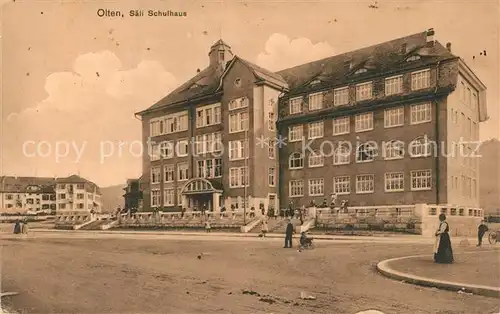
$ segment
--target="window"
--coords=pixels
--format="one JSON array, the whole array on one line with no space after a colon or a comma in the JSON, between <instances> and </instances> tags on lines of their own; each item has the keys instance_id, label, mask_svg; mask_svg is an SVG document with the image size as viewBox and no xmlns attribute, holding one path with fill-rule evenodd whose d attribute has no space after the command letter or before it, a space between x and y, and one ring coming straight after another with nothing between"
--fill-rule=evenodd
<instances>
[{"instance_id":1,"label":"window","mask_svg":"<svg viewBox=\"0 0 500 314\"><path fill-rule=\"evenodd\" d=\"M153 161L159 160L160 158L160 148L158 144L151 144L150 160Z\"/></svg>"},{"instance_id":2,"label":"window","mask_svg":"<svg viewBox=\"0 0 500 314\"><path fill-rule=\"evenodd\" d=\"M187 131L188 127L188 115L187 111L183 111L183 112L173 114L165 116L165 133L167 134L185 131Z\"/></svg>"},{"instance_id":3,"label":"window","mask_svg":"<svg viewBox=\"0 0 500 314\"><path fill-rule=\"evenodd\" d=\"M473 108L471 109L477 110L478 106L478 97L476 93L474 92L473 91L472 98L472 106Z\"/></svg>"},{"instance_id":4,"label":"window","mask_svg":"<svg viewBox=\"0 0 500 314\"><path fill-rule=\"evenodd\" d=\"M373 130L373 114L371 111L370 113L366 113L357 115L355 117L355 131L358 132Z\"/></svg>"},{"instance_id":5,"label":"window","mask_svg":"<svg viewBox=\"0 0 500 314\"><path fill-rule=\"evenodd\" d=\"M467 106L470 106L471 104L472 93L470 88L468 86L467 88L466 95L466 99L465 101Z\"/></svg>"},{"instance_id":6,"label":"window","mask_svg":"<svg viewBox=\"0 0 500 314\"><path fill-rule=\"evenodd\" d=\"M176 146L177 156L180 157L184 157L188 155L188 141L187 139L177 140Z\"/></svg>"},{"instance_id":7,"label":"window","mask_svg":"<svg viewBox=\"0 0 500 314\"><path fill-rule=\"evenodd\" d=\"M418 170L416 171L411 171L411 188L413 191L420 190L430 190L431 188L431 181L432 177L431 174L431 170Z\"/></svg>"},{"instance_id":8,"label":"window","mask_svg":"<svg viewBox=\"0 0 500 314\"><path fill-rule=\"evenodd\" d=\"M248 112L240 112L238 113L230 114L229 117L229 132L231 133L235 133L244 131L248 130Z\"/></svg>"},{"instance_id":9,"label":"window","mask_svg":"<svg viewBox=\"0 0 500 314\"><path fill-rule=\"evenodd\" d=\"M298 126L289 127L289 142L294 142L301 141L303 137L303 126L301 125L296 125Z\"/></svg>"},{"instance_id":10,"label":"window","mask_svg":"<svg viewBox=\"0 0 500 314\"><path fill-rule=\"evenodd\" d=\"M308 138L311 139L320 138L324 136L324 125L323 121L319 121L321 122L317 122L309 123L308 128Z\"/></svg>"},{"instance_id":11,"label":"window","mask_svg":"<svg viewBox=\"0 0 500 314\"><path fill-rule=\"evenodd\" d=\"M350 194L350 177L348 176L341 176L337 177L333 177L333 193L340 195Z\"/></svg>"},{"instance_id":12,"label":"window","mask_svg":"<svg viewBox=\"0 0 500 314\"><path fill-rule=\"evenodd\" d=\"M319 196L324 195L324 179L309 179L308 185L309 195L310 196Z\"/></svg>"},{"instance_id":13,"label":"window","mask_svg":"<svg viewBox=\"0 0 500 314\"><path fill-rule=\"evenodd\" d=\"M161 195L160 190L151 190L151 206L154 207L158 207L160 205L160 201Z\"/></svg>"},{"instance_id":14,"label":"window","mask_svg":"<svg viewBox=\"0 0 500 314\"><path fill-rule=\"evenodd\" d=\"M350 117L343 117L339 118L333 119L333 135L337 135L348 134L350 131Z\"/></svg>"},{"instance_id":15,"label":"window","mask_svg":"<svg viewBox=\"0 0 500 314\"><path fill-rule=\"evenodd\" d=\"M245 108L247 108L249 104L248 98L244 97L239 98L235 99L234 99L229 102L229 110L235 110Z\"/></svg>"},{"instance_id":16,"label":"window","mask_svg":"<svg viewBox=\"0 0 500 314\"><path fill-rule=\"evenodd\" d=\"M359 101L370 99L372 98L372 82L367 82L369 83L364 83L356 85L356 100Z\"/></svg>"},{"instance_id":17,"label":"window","mask_svg":"<svg viewBox=\"0 0 500 314\"><path fill-rule=\"evenodd\" d=\"M349 102L349 89L348 87L344 87L342 88L334 89L334 106L338 106L347 105Z\"/></svg>"},{"instance_id":18,"label":"window","mask_svg":"<svg viewBox=\"0 0 500 314\"><path fill-rule=\"evenodd\" d=\"M396 140L392 140L394 141L385 142L383 143L384 147L384 151L383 149L384 155L384 159L389 160L396 159L400 159L404 158L404 152L405 154L404 147L404 142Z\"/></svg>"},{"instance_id":19,"label":"window","mask_svg":"<svg viewBox=\"0 0 500 314\"><path fill-rule=\"evenodd\" d=\"M275 148L276 144L276 140L272 139L269 139L268 153L268 157L271 159L275 159L276 155L276 150Z\"/></svg>"},{"instance_id":20,"label":"window","mask_svg":"<svg viewBox=\"0 0 500 314\"><path fill-rule=\"evenodd\" d=\"M362 68L358 70L353 74L360 74L368 72L367 71L367 69L366 68Z\"/></svg>"},{"instance_id":21,"label":"window","mask_svg":"<svg viewBox=\"0 0 500 314\"><path fill-rule=\"evenodd\" d=\"M399 126L403 126L404 124L404 107L397 107L399 108L386 109L384 112L384 124L385 128L387 128Z\"/></svg>"},{"instance_id":22,"label":"window","mask_svg":"<svg viewBox=\"0 0 500 314\"><path fill-rule=\"evenodd\" d=\"M244 141L239 140L237 141L230 141L229 144L229 159L232 160L238 160L246 158L248 158L249 145L248 141L244 140Z\"/></svg>"},{"instance_id":23,"label":"window","mask_svg":"<svg viewBox=\"0 0 500 314\"><path fill-rule=\"evenodd\" d=\"M274 187L276 184L276 171L274 167L270 167L268 170L268 185L272 187Z\"/></svg>"},{"instance_id":24,"label":"window","mask_svg":"<svg viewBox=\"0 0 500 314\"><path fill-rule=\"evenodd\" d=\"M13 195L11 194L6 194L6 200L12 200L13 199Z\"/></svg>"},{"instance_id":25,"label":"window","mask_svg":"<svg viewBox=\"0 0 500 314\"><path fill-rule=\"evenodd\" d=\"M291 180L289 183L289 196L292 197L300 197L304 196L304 185L303 180Z\"/></svg>"},{"instance_id":26,"label":"window","mask_svg":"<svg viewBox=\"0 0 500 314\"><path fill-rule=\"evenodd\" d=\"M359 146L357 150L356 161L356 162L360 163L363 162L370 162L374 160L377 153L377 148L375 143L368 142Z\"/></svg>"},{"instance_id":27,"label":"window","mask_svg":"<svg viewBox=\"0 0 500 314\"><path fill-rule=\"evenodd\" d=\"M311 111L323 109L323 93L317 93L309 95L309 111Z\"/></svg>"},{"instance_id":28,"label":"window","mask_svg":"<svg viewBox=\"0 0 500 314\"><path fill-rule=\"evenodd\" d=\"M201 107L196 109L196 128L204 127L221 123L221 105L219 104L215 104Z\"/></svg>"},{"instance_id":29,"label":"window","mask_svg":"<svg viewBox=\"0 0 500 314\"><path fill-rule=\"evenodd\" d=\"M62 189L66 189L66 185L65 184L61 184L57 186L59 187L57 188Z\"/></svg>"},{"instance_id":30,"label":"window","mask_svg":"<svg viewBox=\"0 0 500 314\"><path fill-rule=\"evenodd\" d=\"M164 206L174 206L175 202L174 188L169 188L168 189L164 189Z\"/></svg>"},{"instance_id":31,"label":"window","mask_svg":"<svg viewBox=\"0 0 500 314\"><path fill-rule=\"evenodd\" d=\"M78 193L77 195L77 199L84 199L84 194L82 193Z\"/></svg>"},{"instance_id":32,"label":"window","mask_svg":"<svg viewBox=\"0 0 500 314\"><path fill-rule=\"evenodd\" d=\"M406 59L407 62L416 61L416 60L420 60L422 58L418 55L413 55L415 56L412 56Z\"/></svg>"},{"instance_id":33,"label":"window","mask_svg":"<svg viewBox=\"0 0 500 314\"><path fill-rule=\"evenodd\" d=\"M334 156L334 165L338 165L349 164L350 162L350 158L351 150L349 145L345 143L339 145L335 151Z\"/></svg>"},{"instance_id":34,"label":"window","mask_svg":"<svg viewBox=\"0 0 500 314\"><path fill-rule=\"evenodd\" d=\"M161 142L159 146L160 152L160 156L165 159L168 159L173 158L174 154L174 145L172 141L163 141L165 142Z\"/></svg>"},{"instance_id":35,"label":"window","mask_svg":"<svg viewBox=\"0 0 500 314\"><path fill-rule=\"evenodd\" d=\"M234 85L237 87L240 87L241 85L241 80L242 79L238 78L234 81Z\"/></svg>"},{"instance_id":36,"label":"window","mask_svg":"<svg viewBox=\"0 0 500 314\"><path fill-rule=\"evenodd\" d=\"M151 182L152 184L156 184L160 183L161 172L161 168L159 167L153 167L151 170Z\"/></svg>"},{"instance_id":37,"label":"window","mask_svg":"<svg viewBox=\"0 0 500 314\"><path fill-rule=\"evenodd\" d=\"M431 117L431 105L430 103L427 103L423 104L411 105L411 124L417 124L421 123L430 122L432 118Z\"/></svg>"},{"instance_id":38,"label":"window","mask_svg":"<svg viewBox=\"0 0 500 314\"><path fill-rule=\"evenodd\" d=\"M324 158L323 154L319 151L314 151L309 154L308 161L309 167L311 168L324 166Z\"/></svg>"},{"instance_id":39,"label":"window","mask_svg":"<svg viewBox=\"0 0 500 314\"><path fill-rule=\"evenodd\" d=\"M164 133L164 125L163 127L164 122L162 120L158 119L152 119L150 122L150 136L152 137L160 135Z\"/></svg>"},{"instance_id":40,"label":"window","mask_svg":"<svg viewBox=\"0 0 500 314\"><path fill-rule=\"evenodd\" d=\"M222 159L220 158L215 158L217 159L198 160L197 163L197 174L196 172L197 177L208 178L214 178L221 177L222 175Z\"/></svg>"},{"instance_id":41,"label":"window","mask_svg":"<svg viewBox=\"0 0 500 314\"><path fill-rule=\"evenodd\" d=\"M188 180L189 176L188 177L189 171L189 167L188 163L178 163L177 166L177 175L178 181L183 181Z\"/></svg>"},{"instance_id":42,"label":"window","mask_svg":"<svg viewBox=\"0 0 500 314\"><path fill-rule=\"evenodd\" d=\"M387 96L402 93L403 81L403 76L401 75L399 76L391 77L385 79L385 95Z\"/></svg>"},{"instance_id":43,"label":"window","mask_svg":"<svg viewBox=\"0 0 500 314\"><path fill-rule=\"evenodd\" d=\"M369 174L371 175L360 175L356 176L356 193L359 194L373 193L374 191L374 175Z\"/></svg>"},{"instance_id":44,"label":"window","mask_svg":"<svg viewBox=\"0 0 500 314\"><path fill-rule=\"evenodd\" d=\"M174 169L174 165L165 165L164 168L164 182L173 182L174 180L174 175L175 173Z\"/></svg>"},{"instance_id":45,"label":"window","mask_svg":"<svg viewBox=\"0 0 500 314\"><path fill-rule=\"evenodd\" d=\"M289 100L290 114L297 114L302 112L302 97L296 97L298 98L293 98Z\"/></svg>"},{"instance_id":46,"label":"window","mask_svg":"<svg viewBox=\"0 0 500 314\"><path fill-rule=\"evenodd\" d=\"M426 69L426 70L419 71L411 73L411 86L412 90L418 90L430 87L430 69Z\"/></svg>"},{"instance_id":47,"label":"window","mask_svg":"<svg viewBox=\"0 0 500 314\"><path fill-rule=\"evenodd\" d=\"M217 132L215 133L208 133L196 136L196 154L212 153L221 151L222 147L222 132Z\"/></svg>"},{"instance_id":48,"label":"window","mask_svg":"<svg viewBox=\"0 0 500 314\"><path fill-rule=\"evenodd\" d=\"M249 175L247 169L247 167L239 167L235 168L230 168L230 187L232 188L236 188L240 187L249 186Z\"/></svg>"},{"instance_id":49,"label":"window","mask_svg":"<svg viewBox=\"0 0 500 314\"><path fill-rule=\"evenodd\" d=\"M303 168L303 162L304 164L303 155L299 152L295 152L291 154L289 158L289 169L298 169Z\"/></svg>"},{"instance_id":50,"label":"window","mask_svg":"<svg viewBox=\"0 0 500 314\"><path fill-rule=\"evenodd\" d=\"M59 204L59 209L65 209L66 208L66 204Z\"/></svg>"},{"instance_id":51,"label":"window","mask_svg":"<svg viewBox=\"0 0 500 314\"><path fill-rule=\"evenodd\" d=\"M410 151L411 157L423 157L430 156L432 151L432 144L425 135L417 138L410 143Z\"/></svg>"},{"instance_id":52,"label":"window","mask_svg":"<svg viewBox=\"0 0 500 314\"><path fill-rule=\"evenodd\" d=\"M268 112L268 130L271 131L275 131L276 127L276 122L275 113L271 111L272 112Z\"/></svg>"},{"instance_id":53,"label":"window","mask_svg":"<svg viewBox=\"0 0 500 314\"><path fill-rule=\"evenodd\" d=\"M385 192L399 192L404 191L404 173L402 172L391 172L385 174Z\"/></svg>"},{"instance_id":54,"label":"window","mask_svg":"<svg viewBox=\"0 0 500 314\"><path fill-rule=\"evenodd\" d=\"M85 185L81 183L82 184L77 184L76 188L79 189L84 189Z\"/></svg>"}]
</instances>

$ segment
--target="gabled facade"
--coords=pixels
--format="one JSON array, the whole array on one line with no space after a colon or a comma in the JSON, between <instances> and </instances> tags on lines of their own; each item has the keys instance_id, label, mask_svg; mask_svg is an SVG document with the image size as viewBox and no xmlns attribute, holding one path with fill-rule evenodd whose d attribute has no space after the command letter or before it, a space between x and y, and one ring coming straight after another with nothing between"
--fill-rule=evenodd
<instances>
[{"instance_id":1,"label":"gabled facade","mask_svg":"<svg viewBox=\"0 0 500 314\"><path fill-rule=\"evenodd\" d=\"M152 146L152 153L143 159L144 211L153 207L176 210L180 207L236 208L265 206L282 207L290 201L299 206L329 199L332 193L354 205L384 205L424 203L463 206L478 206L478 178L477 159L449 155L453 150L472 151L471 141L478 138L479 123L487 119L485 87L459 57L451 54L451 44L445 48L433 38L433 29L424 32L273 73L234 55L228 45L219 40L209 51L209 66L183 85L145 111L140 112L143 123L143 142Z\"/></svg>"},{"instance_id":2,"label":"gabled facade","mask_svg":"<svg viewBox=\"0 0 500 314\"><path fill-rule=\"evenodd\" d=\"M48 213L55 212L56 208L56 195L54 190L55 178L25 177L4 176L0 178L0 212L17 213Z\"/></svg>"},{"instance_id":3,"label":"gabled facade","mask_svg":"<svg viewBox=\"0 0 500 314\"><path fill-rule=\"evenodd\" d=\"M63 213L64 212L89 212L93 210L96 212L102 212L101 193L99 187L94 183L77 175L73 175L66 178L57 178L56 183L55 190L57 202L57 212Z\"/></svg>"}]
</instances>

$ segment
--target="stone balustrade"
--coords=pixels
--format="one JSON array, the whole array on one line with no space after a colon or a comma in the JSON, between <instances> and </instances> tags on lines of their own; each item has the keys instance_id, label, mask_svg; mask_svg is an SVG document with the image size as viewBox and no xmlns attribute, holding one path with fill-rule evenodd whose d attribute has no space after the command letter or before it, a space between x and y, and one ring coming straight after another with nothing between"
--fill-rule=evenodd
<instances>
[{"instance_id":1,"label":"stone balustrade","mask_svg":"<svg viewBox=\"0 0 500 314\"><path fill-rule=\"evenodd\" d=\"M212 212L205 212L205 215L198 211L187 211L183 213L179 212L159 212L155 213L151 212L142 212L129 215L121 215L119 223L119 227L132 228L143 228L147 227L154 228L204 228L207 220L209 221L212 228L215 229L227 229L240 228L245 222L248 223L255 219L255 215L253 215L249 212L245 214L240 211Z\"/></svg>"},{"instance_id":2,"label":"stone balustrade","mask_svg":"<svg viewBox=\"0 0 500 314\"><path fill-rule=\"evenodd\" d=\"M93 218L92 214L91 214L87 212L82 212L84 213L65 213L61 215L57 215L55 218L55 228L58 229L76 229L78 225L79 226L87 223L91 221Z\"/></svg>"}]
</instances>

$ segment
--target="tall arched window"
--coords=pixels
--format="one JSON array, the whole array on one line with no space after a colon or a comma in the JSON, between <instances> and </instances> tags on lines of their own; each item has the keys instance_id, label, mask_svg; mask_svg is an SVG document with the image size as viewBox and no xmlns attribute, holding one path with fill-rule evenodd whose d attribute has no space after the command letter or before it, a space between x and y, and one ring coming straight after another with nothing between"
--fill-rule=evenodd
<instances>
[{"instance_id":1,"label":"tall arched window","mask_svg":"<svg viewBox=\"0 0 500 314\"><path fill-rule=\"evenodd\" d=\"M350 164L350 158L351 150L350 146L344 143L345 144L340 144L335 151L334 158L334 165Z\"/></svg>"},{"instance_id":2,"label":"tall arched window","mask_svg":"<svg viewBox=\"0 0 500 314\"><path fill-rule=\"evenodd\" d=\"M304 155L299 152L295 152L291 154L289 158L289 169L298 169L303 168L304 163L303 156Z\"/></svg>"},{"instance_id":3,"label":"tall arched window","mask_svg":"<svg viewBox=\"0 0 500 314\"><path fill-rule=\"evenodd\" d=\"M367 142L358 146L357 151L356 158L356 162L369 162L374 160L378 152L377 149L376 144L372 142Z\"/></svg>"},{"instance_id":4,"label":"tall arched window","mask_svg":"<svg viewBox=\"0 0 500 314\"><path fill-rule=\"evenodd\" d=\"M384 158L389 160L392 159L399 159L404 158L404 142L397 140L393 140L386 143L384 143Z\"/></svg>"},{"instance_id":5,"label":"tall arched window","mask_svg":"<svg viewBox=\"0 0 500 314\"><path fill-rule=\"evenodd\" d=\"M430 156L432 147L432 144L427 137L428 136L422 136L413 140L410 144L410 151L411 157L423 157Z\"/></svg>"},{"instance_id":6,"label":"tall arched window","mask_svg":"<svg viewBox=\"0 0 500 314\"><path fill-rule=\"evenodd\" d=\"M308 166L311 167L319 167L324 166L324 157L321 151L314 151L309 154L308 161Z\"/></svg>"}]
</instances>

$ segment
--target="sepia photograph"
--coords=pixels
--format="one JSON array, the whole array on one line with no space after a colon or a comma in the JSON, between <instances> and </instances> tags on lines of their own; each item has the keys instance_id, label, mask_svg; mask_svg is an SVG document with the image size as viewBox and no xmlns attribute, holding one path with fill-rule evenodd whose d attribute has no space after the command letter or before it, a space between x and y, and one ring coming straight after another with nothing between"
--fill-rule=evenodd
<instances>
[{"instance_id":1,"label":"sepia photograph","mask_svg":"<svg viewBox=\"0 0 500 314\"><path fill-rule=\"evenodd\" d=\"M282 313L369 314L500 314L500 185L500 3L496 0L358 0L183 0L0 0L0 314L49 313L101 314Z\"/></svg>"}]
</instances>

